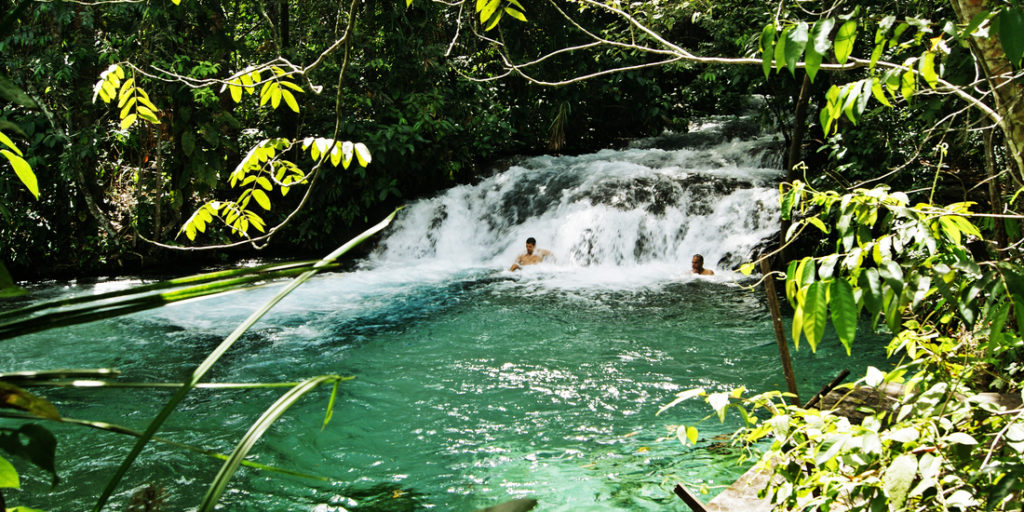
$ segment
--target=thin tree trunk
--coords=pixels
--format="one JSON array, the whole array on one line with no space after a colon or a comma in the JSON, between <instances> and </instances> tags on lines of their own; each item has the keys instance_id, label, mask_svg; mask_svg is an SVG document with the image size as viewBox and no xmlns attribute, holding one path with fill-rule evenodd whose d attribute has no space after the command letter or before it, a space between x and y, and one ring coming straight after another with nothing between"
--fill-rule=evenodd
<instances>
[{"instance_id":1,"label":"thin tree trunk","mask_svg":"<svg viewBox=\"0 0 1024 512\"><path fill-rule=\"evenodd\" d=\"M999 37L973 37L972 42L972 51L980 64L992 89L997 113L1001 116L1000 128L1003 133L1009 157L1015 168L1011 175L1018 185L1024 186L1024 100L1022 100L1021 86L1012 79L1013 71L1012 65L1003 50ZM962 24L967 24L978 14L993 7L998 7L997 3L990 0L950 0Z\"/></svg>"},{"instance_id":2,"label":"thin tree trunk","mask_svg":"<svg viewBox=\"0 0 1024 512\"><path fill-rule=\"evenodd\" d=\"M811 81L805 72L796 104L792 132L786 159L786 181L791 182L798 178L795 168L802 160L802 146L804 137L806 133L807 112L811 93ZM780 224L780 261L784 264L789 260L788 252L785 248L785 237L792 221L783 219Z\"/></svg>"}]
</instances>

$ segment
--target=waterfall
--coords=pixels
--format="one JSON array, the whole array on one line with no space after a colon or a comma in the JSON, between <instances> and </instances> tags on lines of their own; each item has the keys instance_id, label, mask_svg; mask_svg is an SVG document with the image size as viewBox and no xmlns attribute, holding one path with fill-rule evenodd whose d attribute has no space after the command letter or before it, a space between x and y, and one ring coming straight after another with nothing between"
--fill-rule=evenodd
<instances>
[{"instance_id":1,"label":"waterfall","mask_svg":"<svg viewBox=\"0 0 1024 512\"><path fill-rule=\"evenodd\" d=\"M688 272L693 254L704 254L706 266L725 273L749 259L754 248L779 228L778 184L782 171L765 166L774 141L764 136L729 137L729 122L708 122L685 134L671 134L635 142L626 148L576 156L539 156L526 159L475 184L456 186L434 197L409 204L371 258L372 266L446 265L453 268L508 267L522 251L527 237L536 237L538 247L553 251L556 267L568 271L580 269L632 273Z\"/></svg>"}]
</instances>

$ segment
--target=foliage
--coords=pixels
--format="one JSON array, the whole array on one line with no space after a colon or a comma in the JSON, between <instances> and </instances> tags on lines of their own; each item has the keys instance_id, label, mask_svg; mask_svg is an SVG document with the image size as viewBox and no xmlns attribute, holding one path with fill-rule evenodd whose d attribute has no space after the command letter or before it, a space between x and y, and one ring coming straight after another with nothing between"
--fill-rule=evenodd
<instances>
[{"instance_id":1,"label":"foliage","mask_svg":"<svg viewBox=\"0 0 1024 512\"><path fill-rule=\"evenodd\" d=\"M5 149L0 149L0 153L6 158L18 177L28 190L38 199L39 193L38 181L28 162L23 158L24 154L17 148L12 140L2 132L0 132L0 143L8 147Z\"/></svg>"},{"instance_id":2,"label":"foliage","mask_svg":"<svg viewBox=\"0 0 1024 512\"><path fill-rule=\"evenodd\" d=\"M783 215L795 217L789 238L807 227L823 231L835 245L824 255L791 262L786 273L786 296L794 307L793 340L806 337L813 351L830 319L842 344L850 351L859 315L866 313L873 327L883 322L894 335L887 352L903 361L887 374L871 367L861 382L872 387L888 382L903 384L903 392L893 406L873 411L858 425L832 411L807 410L785 404L777 391L743 399L742 392L709 394L701 390L681 393L677 401L703 395L722 418L730 407L738 409L748 426L737 436L744 444L773 439L760 462L782 479L769 490L773 501L780 509L842 505L855 510L1014 509L1020 501L1024 475L1024 412L999 405L982 393L987 387L1019 393L1023 383L1020 371L1024 309L1024 267L1009 261L977 261L966 245L981 234L970 220L970 204L955 204L940 208L929 204L910 205L905 194L891 193L882 187L843 194L813 191L800 182L785 186L781 199ZM771 418L761 419L758 411L769 411Z\"/></svg>"}]
</instances>

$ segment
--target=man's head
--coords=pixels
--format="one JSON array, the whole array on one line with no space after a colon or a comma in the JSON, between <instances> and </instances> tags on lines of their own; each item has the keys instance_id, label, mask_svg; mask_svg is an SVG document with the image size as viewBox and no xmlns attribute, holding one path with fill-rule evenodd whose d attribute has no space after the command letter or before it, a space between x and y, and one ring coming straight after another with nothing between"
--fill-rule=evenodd
<instances>
[{"instance_id":1,"label":"man's head","mask_svg":"<svg viewBox=\"0 0 1024 512\"><path fill-rule=\"evenodd\" d=\"M526 250L527 254L532 254L534 250L536 245L536 241L534 237L529 237L526 241Z\"/></svg>"},{"instance_id":2,"label":"man's head","mask_svg":"<svg viewBox=\"0 0 1024 512\"><path fill-rule=\"evenodd\" d=\"M695 254L692 259L692 268L693 272L698 273L702 272L704 268L704 257L699 254Z\"/></svg>"}]
</instances>

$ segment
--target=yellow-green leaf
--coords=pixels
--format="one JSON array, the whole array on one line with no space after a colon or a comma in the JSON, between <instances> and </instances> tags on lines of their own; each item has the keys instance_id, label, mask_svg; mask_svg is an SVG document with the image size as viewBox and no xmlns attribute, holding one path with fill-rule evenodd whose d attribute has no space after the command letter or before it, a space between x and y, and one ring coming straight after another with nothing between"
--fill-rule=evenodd
<instances>
[{"instance_id":1,"label":"yellow-green leaf","mask_svg":"<svg viewBox=\"0 0 1024 512\"><path fill-rule=\"evenodd\" d=\"M282 89L279 87L274 87L271 91L271 104L273 109L277 109L279 107L282 97Z\"/></svg>"},{"instance_id":2,"label":"yellow-green leaf","mask_svg":"<svg viewBox=\"0 0 1024 512\"><path fill-rule=\"evenodd\" d=\"M916 90L916 76L914 72L908 70L902 74L900 86L900 91L904 99L909 102Z\"/></svg>"},{"instance_id":3,"label":"yellow-green leaf","mask_svg":"<svg viewBox=\"0 0 1024 512\"><path fill-rule=\"evenodd\" d=\"M509 7L505 7L504 11L511 16L516 19L523 22L527 22L527 19L523 13L513 8Z\"/></svg>"},{"instance_id":4,"label":"yellow-green leaf","mask_svg":"<svg viewBox=\"0 0 1024 512\"><path fill-rule=\"evenodd\" d=\"M229 83L229 91L232 98L235 103L240 103L242 96L242 87L235 82L237 81L233 81Z\"/></svg>"},{"instance_id":5,"label":"yellow-green leaf","mask_svg":"<svg viewBox=\"0 0 1024 512\"><path fill-rule=\"evenodd\" d=\"M102 84L102 92L101 96L104 100L104 102L109 103L112 99L116 97L117 92L113 85L108 81L104 81Z\"/></svg>"},{"instance_id":6,"label":"yellow-green leaf","mask_svg":"<svg viewBox=\"0 0 1024 512\"><path fill-rule=\"evenodd\" d=\"M354 146L352 142L346 140L341 147L343 155L343 161L342 159L343 168L347 169L351 162L353 155L353 150Z\"/></svg>"},{"instance_id":7,"label":"yellow-green leaf","mask_svg":"<svg viewBox=\"0 0 1024 512\"><path fill-rule=\"evenodd\" d=\"M121 86L120 91L118 95L119 101L123 102L125 98L129 96L135 89L134 84L134 76L125 81Z\"/></svg>"},{"instance_id":8,"label":"yellow-green leaf","mask_svg":"<svg viewBox=\"0 0 1024 512\"><path fill-rule=\"evenodd\" d=\"M938 76L935 66L935 52L927 51L919 62L919 70L926 83L934 90L937 84Z\"/></svg>"},{"instance_id":9,"label":"yellow-green leaf","mask_svg":"<svg viewBox=\"0 0 1024 512\"><path fill-rule=\"evenodd\" d=\"M841 26L837 34L834 44L834 51L838 64L845 64L852 52L856 37L857 27L857 21L849 20Z\"/></svg>"},{"instance_id":10,"label":"yellow-green leaf","mask_svg":"<svg viewBox=\"0 0 1024 512\"><path fill-rule=\"evenodd\" d=\"M19 155L5 149L1 149L0 154L4 155L9 161L18 177L34 197L38 200L40 195L36 176L32 170L30 164Z\"/></svg>"},{"instance_id":11,"label":"yellow-green leaf","mask_svg":"<svg viewBox=\"0 0 1024 512\"><path fill-rule=\"evenodd\" d=\"M497 26L503 15L501 11L497 11L497 15L493 16L493 18L491 22L485 29L485 31L489 31L493 29L493 28Z\"/></svg>"},{"instance_id":12,"label":"yellow-green leaf","mask_svg":"<svg viewBox=\"0 0 1024 512\"><path fill-rule=\"evenodd\" d=\"M301 87L292 82L283 80L279 82L280 85L288 88L300 93L302 93L305 91Z\"/></svg>"},{"instance_id":13,"label":"yellow-green leaf","mask_svg":"<svg viewBox=\"0 0 1024 512\"><path fill-rule=\"evenodd\" d=\"M335 143L331 152L330 157L331 162L334 167L337 167L341 161L342 155L341 156L340 144Z\"/></svg>"},{"instance_id":14,"label":"yellow-green leaf","mask_svg":"<svg viewBox=\"0 0 1024 512\"><path fill-rule=\"evenodd\" d=\"M160 121L152 110L148 108L140 105L137 109L138 117L154 124L160 124Z\"/></svg>"},{"instance_id":15,"label":"yellow-green leaf","mask_svg":"<svg viewBox=\"0 0 1024 512\"><path fill-rule=\"evenodd\" d=\"M259 189L253 189L252 194L252 198L265 210L271 210L271 204L268 196L263 190Z\"/></svg>"},{"instance_id":16,"label":"yellow-green leaf","mask_svg":"<svg viewBox=\"0 0 1024 512\"><path fill-rule=\"evenodd\" d=\"M18 473L14 467L6 458L0 457L0 488L11 488L20 489L20 482Z\"/></svg>"},{"instance_id":17,"label":"yellow-green leaf","mask_svg":"<svg viewBox=\"0 0 1024 512\"><path fill-rule=\"evenodd\" d=\"M257 179L257 184L267 191L272 190L273 186L271 182L268 178L262 176Z\"/></svg>"},{"instance_id":18,"label":"yellow-green leaf","mask_svg":"<svg viewBox=\"0 0 1024 512\"><path fill-rule=\"evenodd\" d=\"M367 147L362 143L356 143L354 146L356 157L359 163L363 167L368 166L371 161L371 155Z\"/></svg>"},{"instance_id":19,"label":"yellow-green leaf","mask_svg":"<svg viewBox=\"0 0 1024 512\"><path fill-rule=\"evenodd\" d=\"M883 89L880 81L878 77L874 77L872 80L872 84L871 91L876 100L888 107L892 107L892 105L889 101Z\"/></svg>"},{"instance_id":20,"label":"yellow-green leaf","mask_svg":"<svg viewBox=\"0 0 1024 512\"><path fill-rule=\"evenodd\" d=\"M291 92L284 89L280 89L280 95L284 100L290 109L299 114L299 106L296 100Z\"/></svg>"},{"instance_id":21,"label":"yellow-green leaf","mask_svg":"<svg viewBox=\"0 0 1024 512\"><path fill-rule=\"evenodd\" d=\"M128 103L124 105L120 112L119 119L123 119L129 115L132 111L135 106L136 102L133 96L128 102Z\"/></svg>"},{"instance_id":22,"label":"yellow-green leaf","mask_svg":"<svg viewBox=\"0 0 1024 512\"><path fill-rule=\"evenodd\" d=\"M23 154L15 145L12 140L8 137L2 132L0 132L0 142L9 147L13 152L19 156L23 156Z\"/></svg>"},{"instance_id":23,"label":"yellow-green leaf","mask_svg":"<svg viewBox=\"0 0 1024 512\"><path fill-rule=\"evenodd\" d=\"M749 262L740 266L739 271L744 275L750 276L753 271L755 266L754 262Z\"/></svg>"},{"instance_id":24,"label":"yellow-green leaf","mask_svg":"<svg viewBox=\"0 0 1024 512\"><path fill-rule=\"evenodd\" d=\"M493 15L500 5L501 0L488 0L481 11L480 9L480 23L482 24L489 20Z\"/></svg>"},{"instance_id":25,"label":"yellow-green leaf","mask_svg":"<svg viewBox=\"0 0 1024 512\"><path fill-rule=\"evenodd\" d=\"M137 119L137 114L131 114L125 118L121 121L120 128L123 131L128 129Z\"/></svg>"}]
</instances>

